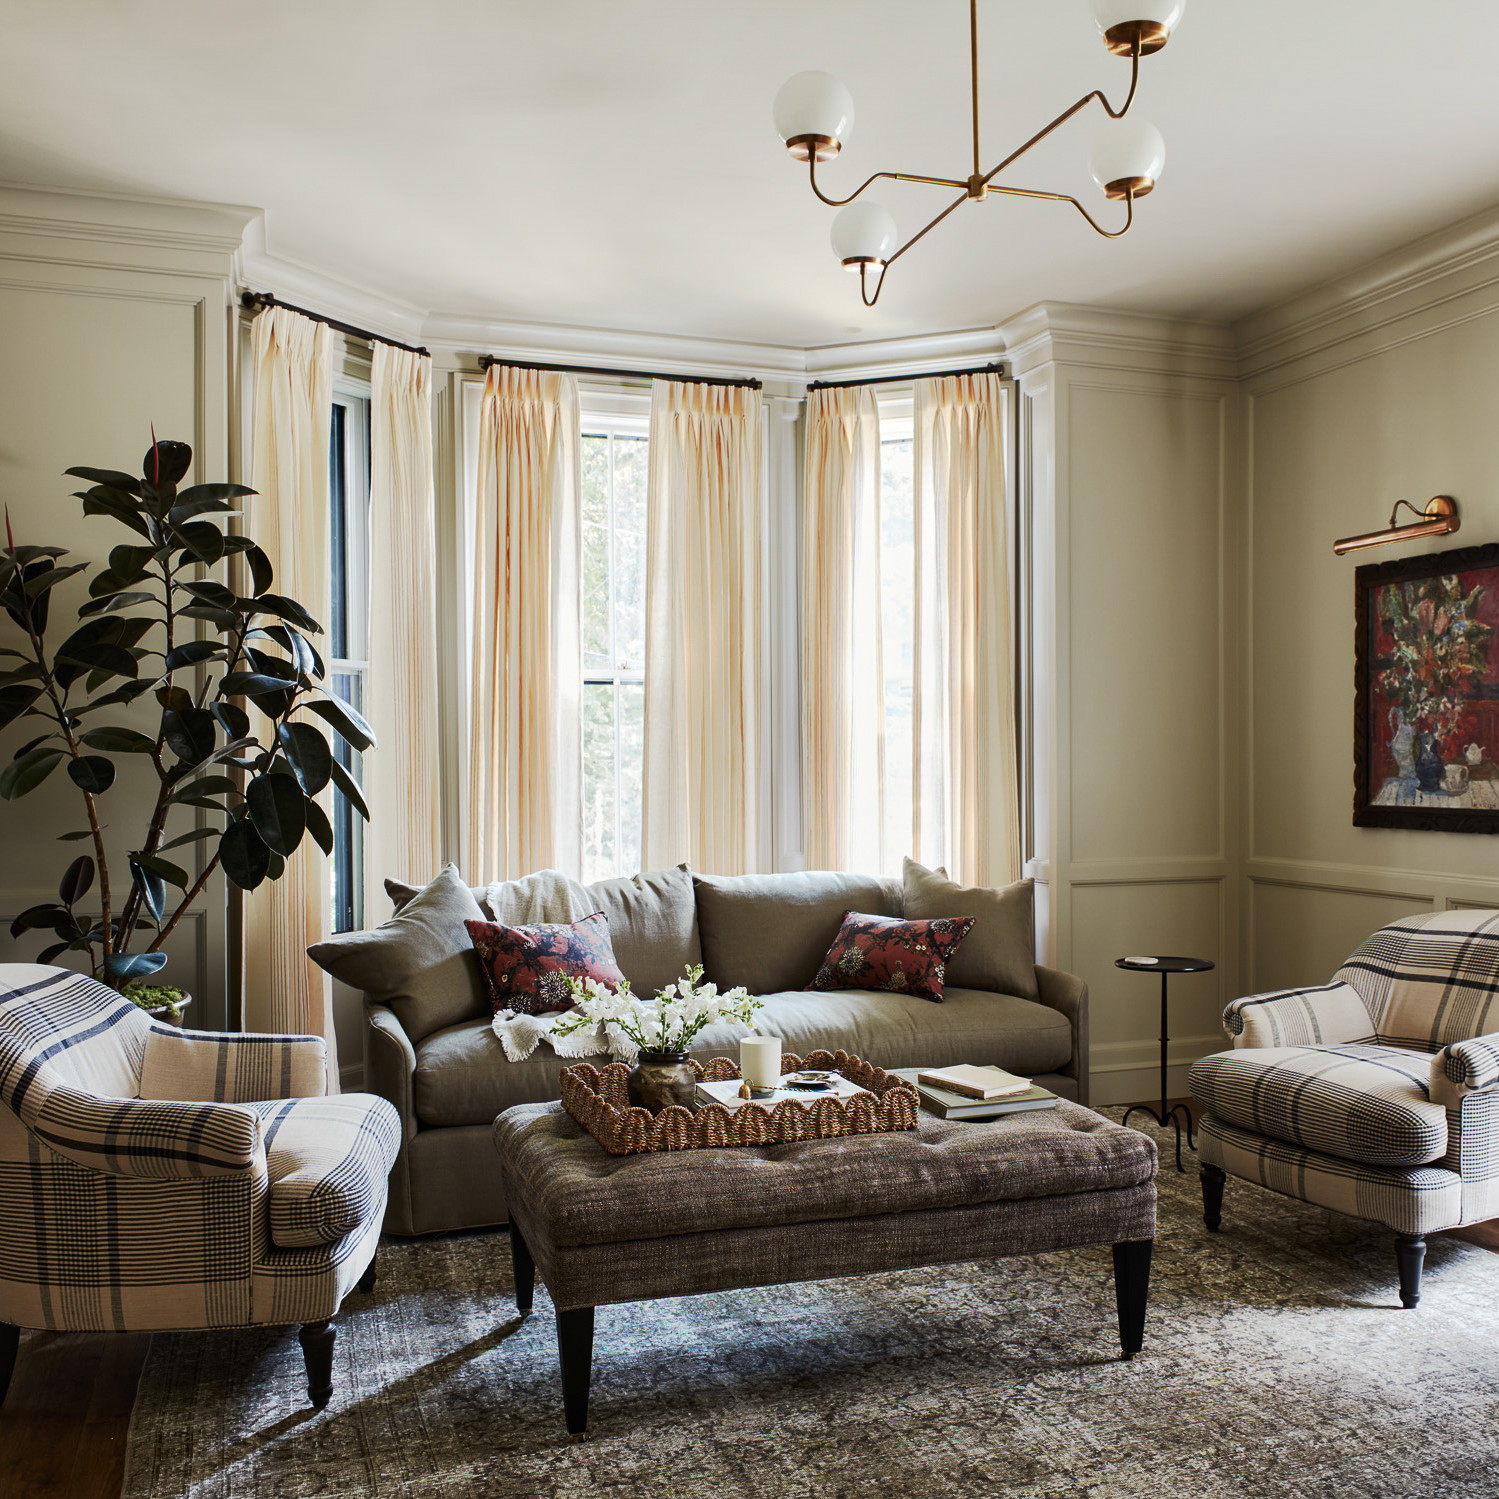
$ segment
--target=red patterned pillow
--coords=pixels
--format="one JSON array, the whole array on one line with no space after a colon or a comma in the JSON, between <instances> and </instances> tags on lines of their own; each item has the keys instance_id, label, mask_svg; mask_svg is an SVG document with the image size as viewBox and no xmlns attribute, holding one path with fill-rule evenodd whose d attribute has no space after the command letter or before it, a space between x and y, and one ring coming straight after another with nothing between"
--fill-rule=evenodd
<instances>
[{"instance_id":1,"label":"red patterned pillow","mask_svg":"<svg viewBox=\"0 0 1499 1499\"><path fill-rule=\"evenodd\" d=\"M539 1014L570 1009L574 1001L566 978L590 978L614 987L625 980L613 954L606 914L597 912L573 924L539 924L517 927L467 919L464 923L478 956L486 992L493 1009Z\"/></svg>"},{"instance_id":2,"label":"red patterned pillow","mask_svg":"<svg viewBox=\"0 0 1499 1499\"><path fill-rule=\"evenodd\" d=\"M904 993L942 1003L945 965L974 924L974 917L909 920L845 911L840 931L808 990L869 989Z\"/></svg>"}]
</instances>

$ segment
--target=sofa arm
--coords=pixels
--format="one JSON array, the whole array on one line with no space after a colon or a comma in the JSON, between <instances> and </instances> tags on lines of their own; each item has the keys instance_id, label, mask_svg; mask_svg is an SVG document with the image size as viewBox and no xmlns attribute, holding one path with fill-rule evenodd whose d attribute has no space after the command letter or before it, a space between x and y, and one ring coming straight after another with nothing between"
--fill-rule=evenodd
<instances>
[{"instance_id":1,"label":"sofa arm","mask_svg":"<svg viewBox=\"0 0 1499 1499\"><path fill-rule=\"evenodd\" d=\"M392 1010L381 1004L368 1004L367 1011L371 1032L369 1052L367 1085L370 1091L390 1102L400 1115L403 1140L409 1140L417 1133L417 1121L414 1113L413 1090L416 1056L412 1042Z\"/></svg>"},{"instance_id":2,"label":"sofa arm","mask_svg":"<svg viewBox=\"0 0 1499 1499\"><path fill-rule=\"evenodd\" d=\"M1223 1024L1235 1047L1282 1047L1304 1045L1336 1045L1375 1040L1376 1029L1360 995L1347 984L1334 983L1312 988L1268 992L1232 1000L1223 1012Z\"/></svg>"},{"instance_id":3,"label":"sofa arm","mask_svg":"<svg viewBox=\"0 0 1499 1499\"><path fill-rule=\"evenodd\" d=\"M1499 1034L1490 1034L1448 1044L1433 1056L1431 1094L1432 1100L1456 1106L1464 1095L1494 1091L1499 1085Z\"/></svg>"},{"instance_id":4,"label":"sofa arm","mask_svg":"<svg viewBox=\"0 0 1499 1499\"><path fill-rule=\"evenodd\" d=\"M231 1105L98 1097L60 1084L38 1099L36 1090L21 1100L16 1112L34 1135L57 1153L90 1170L121 1177L153 1179L186 1179L238 1175L265 1168L259 1118L252 1111Z\"/></svg>"},{"instance_id":5,"label":"sofa arm","mask_svg":"<svg viewBox=\"0 0 1499 1499\"><path fill-rule=\"evenodd\" d=\"M168 1100L209 1100L224 1103L245 1103L325 1095L327 1091L327 1047L322 1037L313 1036L187 1031L156 1023L148 1037L140 1081L141 1097Z\"/></svg>"},{"instance_id":6,"label":"sofa arm","mask_svg":"<svg viewBox=\"0 0 1499 1499\"><path fill-rule=\"evenodd\" d=\"M1072 1077L1077 1085L1077 1101L1085 1105L1089 1102L1090 1086L1088 987L1082 979L1074 975L1037 964L1035 969L1037 980L1039 1001L1067 1017L1072 1031L1072 1054L1068 1066L1062 1069L1063 1074Z\"/></svg>"}]
</instances>

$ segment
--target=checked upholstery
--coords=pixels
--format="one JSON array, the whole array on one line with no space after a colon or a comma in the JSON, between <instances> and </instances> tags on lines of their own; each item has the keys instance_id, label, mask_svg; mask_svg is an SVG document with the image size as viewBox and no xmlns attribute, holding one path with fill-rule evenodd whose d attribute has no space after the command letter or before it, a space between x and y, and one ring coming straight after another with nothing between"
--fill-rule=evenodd
<instances>
[{"instance_id":1,"label":"checked upholstery","mask_svg":"<svg viewBox=\"0 0 1499 1499\"><path fill-rule=\"evenodd\" d=\"M1191 1091L1205 1112L1199 1131L1202 1161L1281 1193L1383 1224L1412 1237L1499 1215L1499 911L1450 911L1403 919L1373 934L1326 985L1245 997L1229 1003L1223 1019L1235 1049L1201 1058L1191 1069Z\"/></svg>"},{"instance_id":2,"label":"checked upholstery","mask_svg":"<svg viewBox=\"0 0 1499 1499\"><path fill-rule=\"evenodd\" d=\"M187 1032L156 1022L107 987L65 969L0 964L0 1323L70 1331L189 1329L321 1321L331 1317L374 1255L400 1130L397 1112L383 1100L363 1093L325 1097L325 1046L317 1037Z\"/></svg>"}]
</instances>

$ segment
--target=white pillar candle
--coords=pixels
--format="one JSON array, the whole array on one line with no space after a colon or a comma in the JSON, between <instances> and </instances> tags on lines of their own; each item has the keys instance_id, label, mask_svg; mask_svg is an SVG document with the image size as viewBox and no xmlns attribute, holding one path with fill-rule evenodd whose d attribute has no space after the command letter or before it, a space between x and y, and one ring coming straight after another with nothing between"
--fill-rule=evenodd
<instances>
[{"instance_id":1,"label":"white pillar candle","mask_svg":"<svg viewBox=\"0 0 1499 1499\"><path fill-rule=\"evenodd\" d=\"M775 1088L781 1080L782 1038L754 1035L742 1037L740 1044L740 1060L742 1077L753 1087Z\"/></svg>"}]
</instances>

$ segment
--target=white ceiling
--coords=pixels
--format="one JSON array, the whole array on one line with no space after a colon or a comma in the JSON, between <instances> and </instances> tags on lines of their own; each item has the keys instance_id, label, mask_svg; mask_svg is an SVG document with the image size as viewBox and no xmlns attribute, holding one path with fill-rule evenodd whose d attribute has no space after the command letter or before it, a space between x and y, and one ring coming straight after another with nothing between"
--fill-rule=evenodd
<instances>
[{"instance_id":1,"label":"white ceiling","mask_svg":"<svg viewBox=\"0 0 1499 1499\"><path fill-rule=\"evenodd\" d=\"M859 119L844 156L825 172L832 191L878 169L967 174L967 15L963 0L250 0L0 0L0 178L251 205L265 209L267 248L428 312L700 335L804 346L978 327L1047 299L1222 319L1254 309L1499 199L1499 4L1466 0L1193 0L1171 46L1143 64L1139 111L1166 135L1168 166L1127 239L1102 241L1067 206L1000 198L964 208L894 267L879 307L866 311L827 247L831 211L816 203L770 127L770 100L784 77L809 66L835 71L853 92ZM987 165L1091 87L1121 91L1129 70L1100 45L1085 0L981 0ZM1099 198L1084 170L1096 116L1046 141L1008 181ZM878 194L909 233L944 202L941 189L885 183Z\"/></svg>"}]
</instances>

